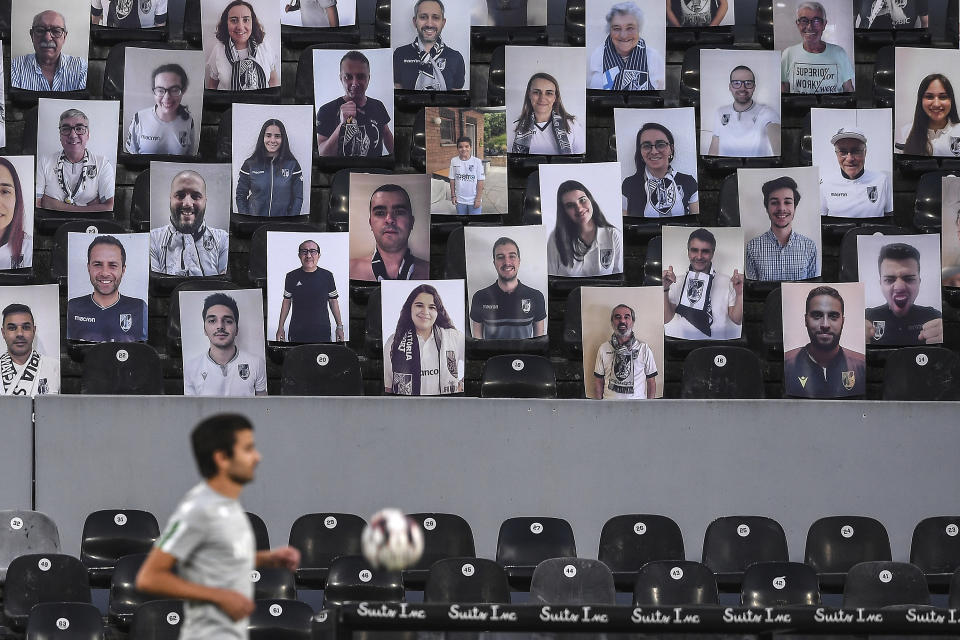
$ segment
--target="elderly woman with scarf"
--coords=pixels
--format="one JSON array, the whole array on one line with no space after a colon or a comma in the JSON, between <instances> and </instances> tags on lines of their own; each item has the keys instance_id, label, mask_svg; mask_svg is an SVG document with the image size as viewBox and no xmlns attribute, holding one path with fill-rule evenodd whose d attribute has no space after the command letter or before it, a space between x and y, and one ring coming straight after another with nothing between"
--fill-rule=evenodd
<instances>
[{"instance_id":1,"label":"elderly woman with scarf","mask_svg":"<svg viewBox=\"0 0 960 640\"><path fill-rule=\"evenodd\" d=\"M511 153L528 154L559 155L584 154L586 150L584 129L574 116L565 110L560 94L559 84L553 76L543 72L538 72L533 75L528 82L520 115L516 121L511 146Z\"/></svg>"},{"instance_id":2,"label":"elderly woman with scarf","mask_svg":"<svg viewBox=\"0 0 960 640\"><path fill-rule=\"evenodd\" d=\"M206 88L237 91L255 90L280 86L279 57L265 40L265 31L251 4L243 0L234 0L225 7L217 24L216 35L217 40L206 62Z\"/></svg>"},{"instance_id":3,"label":"elderly woman with scarf","mask_svg":"<svg viewBox=\"0 0 960 640\"><path fill-rule=\"evenodd\" d=\"M665 62L662 54L649 47L640 35L643 28L643 12L635 2L621 2L612 6L606 17L608 35L603 45L595 49L589 60L587 88L620 91L635 91L662 90L664 86Z\"/></svg>"},{"instance_id":4,"label":"elderly woman with scarf","mask_svg":"<svg viewBox=\"0 0 960 640\"><path fill-rule=\"evenodd\" d=\"M436 289L428 284L421 284L413 289L402 306L395 332L383 342L384 350L384 383L386 392L401 395L436 395L463 392L465 339L464 334L455 328Z\"/></svg>"}]
</instances>

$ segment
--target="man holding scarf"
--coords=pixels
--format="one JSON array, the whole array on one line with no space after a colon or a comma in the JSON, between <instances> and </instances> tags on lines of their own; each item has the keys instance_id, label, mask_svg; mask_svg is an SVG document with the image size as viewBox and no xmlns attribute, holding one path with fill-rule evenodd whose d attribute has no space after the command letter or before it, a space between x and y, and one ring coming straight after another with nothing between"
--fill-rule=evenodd
<instances>
[{"instance_id":1,"label":"man holding scarf","mask_svg":"<svg viewBox=\"0 0 960 640\"><path fill-rule=\"evenodd\" d=\"M463 88L465 80L465 65L463 57L459 52L449 47L441 38L441 33L446 22L444 5L441 0L417 0L414 7L413 23L418 35L413 43L398 47L394 52L394 69L395 89L436 91L459 90Z\"/></svg>"},{"instance_id":2,"label":"man holding scarf","mask_svg":"<svg viewBox=\"0 0 960 640\"><path fill-rule=\"evenodd\" d=\"M601 344L598 350L594 374L595 399L651 399L656 397L656 377L658 373L653 353L647 344L638 340L634 334L635 312L629 305L621 304L613 308L611 315L611 324L614 331L610 340Z\"/></svg>"},{"instance_id":3,"label":"man holding scarf","mask_svg":"<svg viewBox=\"0 0 960 640\"><path fill-rule=\"evenodd\" d=\"M716 272L712 262L716 248L716 237L709 231L700 227L691 233L687 242L689 269L682 281L678 280L672 265L663 273L665 334L674 338L708 340L739 338L743 315L743 275L735 268L731 277Z\"/></svg>"},{"instance_id":4,"label":"man holding scarf","mask_svg":"<svg viewBox=\"0 0 960 640\"><path fill-rule=\"evenodd\" d=\"M2 314L2 335L8 350L0 356L0 384L2 384L2 395L34 396L60 392L60 368L59 357L51 357L40 354L34 347L36 327L31 309L26 304L14 303L4 308Z\"/></svg>"}]
</instances>

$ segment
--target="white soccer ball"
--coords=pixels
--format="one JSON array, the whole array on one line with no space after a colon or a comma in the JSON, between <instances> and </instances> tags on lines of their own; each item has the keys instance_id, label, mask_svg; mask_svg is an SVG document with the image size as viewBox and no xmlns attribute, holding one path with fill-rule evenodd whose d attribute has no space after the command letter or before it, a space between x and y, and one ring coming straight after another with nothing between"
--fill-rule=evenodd
<instances>
[{"instance_id":1,"label":"white soccer ball","mask_svg":"<svg viewBox=\"0 0 960 640\"><path fill-rule=\"evenodd\" d=\"M423 534L418 524L397 508L387 508L374 513L362 533L361 546L363 555L373 567L391 570L401 570L414 565L421 557L424 545Z\"/></svg>"}]
</instances>

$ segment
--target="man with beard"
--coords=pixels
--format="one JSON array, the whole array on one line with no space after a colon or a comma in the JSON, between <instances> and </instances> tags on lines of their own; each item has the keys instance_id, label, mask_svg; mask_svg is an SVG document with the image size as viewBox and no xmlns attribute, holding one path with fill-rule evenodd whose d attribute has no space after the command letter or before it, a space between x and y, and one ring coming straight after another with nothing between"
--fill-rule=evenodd
<instances>
[{"instance_id":1,"label":"man with beard","mask_svg":"<svg viewBox=\"0 0 960 640\"><path fill-rule=\"evenodd\" d=\"M943 323L940 310L927 306L915 305L921 284L919 251L913 246L903 243L892 243L881 247L878 259L880 287L887 304L865 309L866 337L871 344L901 346L907 345L936 344L943 342Z\"/></svg>"},{"instance_id":2,"label":"man with beard","mask_svg":"<svg viewBox=\"0 0 960 640\"><path fill-rule=\"evenodd\" d=\"M804 1L797 6L796 24L801 37L801 43L783 49L781 61L781 80L783 92L814 94L839 93L854 93L854 68L849 55L841 46L823 41L822 36L828 23L826 10L820 2Z\"/></svg>"},{"instance_id":3,"label":"man with beard","mask_svg":"<svg viewBox=\"0 0 960 640\"><path fill-rule=\"evenodd\" d=\"M405 189L395 184L386 184L377 188L371 195L369 223L377 247L371 259L365 257L351 259L349 275L350 279L370 281L393 280L424 280L429 278L429 265L427 261L413 255L408 246L409 237L415 223L411 201Z\"/></svg>"},{"instance_id":4,"label":"man with beard","mask_svg":"<svg viewBox=\"0 0 960 640\"><path fill-rule=\"evenodd\" d=\"M629 305L621 304L613 308L611 315L611 324L614 331L610 340L600 345L597 354L594 373L595 399L651 399L656 397L656 377L658 373L653 353L647 344L638 340L634 334L635 312Z\"/></svg>"},{"instance_id":5,"label":"man with beard","mask_svg":"<svg viewBox=\"0 0 960 640\"><path fill-rule=\"evenodd\" d=\"M340 78L345 94L321 106L316 114L318 154L322 157L381 157L385 148L388 155L394 152L394 137L388 125L391 119L383 102L365 95L371 77L369 59L360 51L349 51L342 58L340 64Z\"/></svg>"},{"instance_id":6,"label":"man with beard","mask_svg":"<svg viewBox=\"0 0 960 640\"><path fill-rule=\"evenodd\" d=\"M771 281L780 280L804 280L819 277L818 253L816 242L792 229L796 207L800 201L800 194L795 180L787 175L765 182L761 187L766 211L771 223L770 229L749 241L746 248L746 277L753 280Z\"/></svg>"},{"instance_id":7,"label":"man with beard","mask_svg":"<svg viewBox=\"0 0 960 640\"><path fill-rule=\"evenodd\" d=\"M476 291L472 299L470 308L471 334L476 339L517 339L537 337L546 334L546 321L547 311L544 297L541 292L525 285L519 281L518 274L521 261L519 247L515 241L507 237L501 237L493 244L493 262L498 274L498 280L488 287Z\"/></svg>"},{"instance_id":8,"label":"man with beard","mask_svg":"<svg viewBox=\"0 0 960 640\"><path fill-rule=\"evenodd\" d=\"M845 127L840 129L831 138L840 168L840 172L825 167L821 177L821 215L854 218L879 217L893 213L893 194L891 182L885 173L864 168L867 149L867 139L864 131L854 127Z\"/></svg>"},{"instance_id":9,"label":"man with beard","mask_svg":"<svg viewBox=\"0 0 960 640\"><path fill-rule=\"evenodd\" d=\"M36 333L36 326L31 309L26 304L12 303L2 310L2 335L7 347L6 353L0 355L0 383L2 383L2 395L35 396L60 392L60 367L59 358L44 355L34 348Z\"/></svg>"},{"instance_id":10,"label":"man with beard","mask_svg":"<svg viewBox=\"0 0 960 640\"><path fill-rule=\"evenodd\" d=\"M35 53L17 56L11 59L11 85L16 88L34 91L73 91L86 89L88 64L84 58L61 53L68 34L64 16L54 10L46 10L35 15L29 32Z\"/></svg>"},{"instance_id":11,"label":"man with beard","mask_svg":"<svg viewBox=\"0 0 960 640\"><path fill-rule=\"evenodd\" d=\"M118 291L126 268L126 252L122 243L114 236L104 235L95 237L87 249L87 267L93 293L68 300L67 307L67 339L95 342L122 342L147 341L147 306L144 300L123 295Z\"/></svg>"},{"instance_id":12,"label":"man with beard","mask_svg":"<svg viewBox=\"0 0 960 640\"><path fill-rule=\"evenodd\" d=\"M91 0L91 24L130 29L162 27L167 23L168 0ZM104 2L108 2L108 10L105 17L103 7Z\"/></svg>"},{"instance_id":13,"label":"man with beard","mask_svg":"<svg viewBox=\"0 0 960 640\"><path fill-rule=\"evenodd\" d=\"M38 157L35 190L38 208L77 213L113 210L115 186L115 169L105 156L88 151L87 146L90 136L89 120L85 113L72 107L60 115L58 127L62 150L49 155Z\"/></svg>"},{"instance_id":14,"label":"man with beard","mask_svg":"<svg viewBox=\"0 0 960 640\"><path fill-rule=\"evenodd\" d=\"M730 72L729 89L734 101L717 109L712 130L713 134L707 155L735 157L763 157L780 155L781 138L780 133L780 117L777 111L765 104L755 102L753 98L756 88L755 74L748 66L738 65Z\"/></svg>"},{"instance_id":15,"label":"man with beard","mask_svg":"<svg viewBox=\"0 0 960 640\"><path fill-rule=\"evenodd\" d=\"M713 233L700 227L691 233L687 242L689 268L683 282L679 282L671 264L663 274L665 335L685 339L710 340L740 338L743 315L743 275L735 268L731 277L717 272L712 265L716 249L716 239Z\"/></svg>"},{"instance_id":16,"label":"man with beard","mask_svg":"<svg viewBox=\"0 0 960 640\"><path fill-rule=\"evenodd\" d=\"M344 342L344 327L342 322L336 286L333 274L326 269L319 267L320 247L314 240L306 240L298 246L298 254L302 267L285 274L283 297L276 336L276 341L286 341L288 337L285 328L286 320L292 309L293 314L290 320L289 338L291 342L313 343L330 341L330 324L327 307L337 323L335 336L336 342Z\"/></svg>"},{"instance_id":17,"label":"man with beard","mask_svg":"<svg viewBox=\"0 0 960 640\"><path fill-rule=\"evenodd\" d=\"M252 481L261 458L254 441L253 426L246 417L236 414L218 414L205 419L192 431L191 440L194 457L204 481L193 487L180 502L136 577L136 589L158 597L183 599L185 617L179 637L183 640L218 639L244 639L248 637L247 618L255 609L253 583L250 578L254 567L273 567L293 571L299 566L300 551L290 546L257 552L255 538L248 516L239 501L244 486Z\"/></svg>"},{"instance_id":18,"label":"man with beard","mask_svg":"<svg viewBox=\"0 0 960 640\"><path fill-rule=\"evenodd\" d=\"M865 392L865 355L840 347L840 340L844 323L844 299L834 287L818 286L810 290L806 299L804 320L810 341L807 345L792 350L784 354L784 377L787 395L814 398L825 398L861 395Z\"/></svg>"},{"instance_id":19,"label":"man with beard","mask_svg":"<svg viewBox=\"0 0 960 640\"><path fill-rule=\"evenodd\" d=\"M171 183L169 224L152 230L150 236L151 271L178 276L208 276L226 274L228 259L229 237L228 231L207 226L204 220L207 204L205 179L195 170L184 170L175 175Z\"/></svg>"},{"instance_id":20,"label":"man with beard","mask_svg":"<svg viewBox=\"0 0 960 640\"><path fill-rule=\"evenodd\" d=\"M209 341L209 349L184 364L184 395L219 396L267 396L266 364L262 357L240 349L236 342L239 331L239 313L236 301L225 293L215 292L205 298L202 313L204 332Z\"/></svg>"},{"instance_id":21,"label":"man with beard","mask_svg":"<svg viewBox=\"0 0 960 640\"><path fill-rule=\"evenodd\" d=\"M394 51L393 59L395 88L399 89L436 91L459 90L464 87L465 65L463 57L459 52L449 47L441 38L441 33L446 22L444 5L441 0L417 0L414 7L413 23L418 35L413 43L397 47Z\"/></svg>"}]
</instances>

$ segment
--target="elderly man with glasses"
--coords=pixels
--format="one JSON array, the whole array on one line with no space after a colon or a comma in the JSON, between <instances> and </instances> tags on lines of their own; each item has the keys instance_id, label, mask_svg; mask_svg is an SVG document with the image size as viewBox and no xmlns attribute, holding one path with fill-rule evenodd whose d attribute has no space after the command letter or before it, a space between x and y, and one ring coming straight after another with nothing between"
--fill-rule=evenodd
<instances>
[{"instance_id":1,"label":"elderly man with glasses","mask_svg":"<svg viewBox=\"0 0 960 640\"><path fill-rule=\"evenodd\" d=\"M781 61L781 79L783 92L806 94L849 93L854 91L854 69L849 55L841 46L823 41L822 36L828 23L826 10L820 2L804 1L798 5L795 23L801 36L801 43L794 45L783 50Z\"/></svg>"},{"instance_id":2,"label":"elderly man with glasses","mask_svg":"<svg viewBox=\"0 0 960 640\"><path fill-rule=\"evenodd\" d=\"M34 16L29 32L35 53L14 57L11 61L11 85L16 88L37 91L72 91L86 89L88 65L86 60L80 57L63 54L62 49L68 35L64 16L56 11L46 10Z\"/></svg>"},{"instance_id":3,"label":"elderly man with glasses","mask_svg":"<svg viewBox=\"0 0 960 640\"><path fill-rule=\"evenodd\" d=\"M35 193L38 207L67 212L113 211L115 184L115 169L104 156L90 152L87 148L90 136L89 119L81 110L70 108L60 115L58 127L62 150L39 158L37 164Z\"/></svg>"},{"instance_id":4,"label":"elderly man with glasses","mask_svg":"<svg viewBox=\"0 0 960 640\"><path fill-rule=\"evenodd\" d=\"M891 215L893 211L893 196L890 178L882 172L865 169L867 138L864 130L854 127L845 127L838 130L831 138L839 165L839 172L834 168L823 167L821 177L821 214L838 217L853 218L864 218Z\"/></svg>"}]
</instances>

